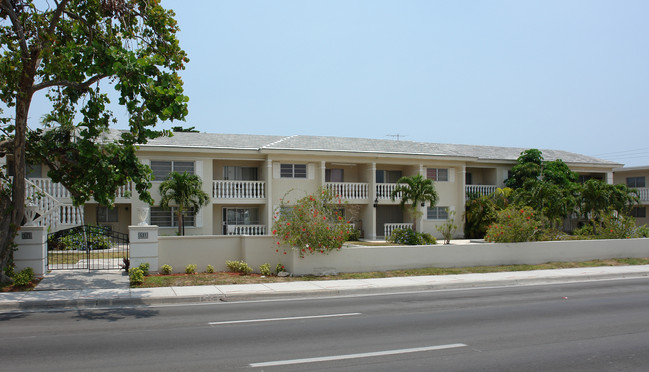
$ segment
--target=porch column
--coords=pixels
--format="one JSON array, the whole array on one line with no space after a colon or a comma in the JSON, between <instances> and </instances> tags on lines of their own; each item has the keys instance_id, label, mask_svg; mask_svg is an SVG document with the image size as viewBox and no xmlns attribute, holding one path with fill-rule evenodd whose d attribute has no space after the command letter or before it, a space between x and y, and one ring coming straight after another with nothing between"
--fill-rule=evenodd
<instances>
[{"instance_id":1,"label":"porch column","mask_svg":"<svg viewBox=\"0 0 649 372\"><path fill-rule=\"evenodd\" d=\"M366 210L363 216L363 225L365 232L365 239L372 240L377 240L376 221L376 208L374 207L374 203L377 197L376 182L376 163L372 163L368 168L369 173L370 173L366 179L369 180L368 185L369 188L368 193L370 200L369 208L364 209Z\"/></svg>"},{"instance_id":2,"label":"porch column","mask_svg":"<svg viewBox=\"0 0 649 372\"><path fill-rule=\"evenodd\" d=\"M158 259L158 226L154 225L149 225L139 226L129 226L130 261L130 267L136 267L143 263L149 262L151 272L159 272Z\"/></svg>"},{"instance_id":3,"label":"porch column","mask_svg":"<svg viewBox=\"0 0 649 372\"><path fill-rule=\"evenodd\" d=\"M274 210L273 209L273 198L272 185L274 180L273 173L273 164L272 160L268 159L266 161L266 234L270 235L272 231Z\"/></svg>"},{"instance_id":4,"label":"porch column","mask_svg":"<svg viewBox=\"0 0 649 372\"><path fill-rule=\"evenodd\" d=\"M321 172L320 179L320 186L324 188L325 187L326 171L326 163L325 161L321 161L320 168Z\"/></svg>"},{"instance_id":5,"label":"porch column","mask_svg":"<svg viewBox=\"0 0 649 372\"><path fill-rule=\"evenodd\" d=\"M35 276L40 277L45 275L47 267L47 227L43 226L21 226L14 241L17 245L17 249L14 253L15 272L18 272L30 266L34 271Z\"/></svg>"}]
</instances>

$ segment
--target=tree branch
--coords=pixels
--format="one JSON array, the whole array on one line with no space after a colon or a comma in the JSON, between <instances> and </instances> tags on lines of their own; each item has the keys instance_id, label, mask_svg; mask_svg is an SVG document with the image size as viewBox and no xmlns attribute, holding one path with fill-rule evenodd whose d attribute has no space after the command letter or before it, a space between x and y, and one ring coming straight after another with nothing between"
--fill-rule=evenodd
<instances>
[{"instance_id":1,"label":"tree branch","mask_svg":"<svg viewBox=\"0 0 649 372\"><path fill-rule=\"evenodd\" d=\"M18 35L20 48L21 50L21 55L24 60L29 59L29 47L28 47L23 28L17 15L14 11L13 6L10 0L3 0L0 4L0 9L5 12L10 19L15 32Z\"/></svg>"},{"instance_id":2,"label":"tree branch","mask_svg":"<svg viewBox=\"0 0 649 372\"><path fill-rule=\"evenodd\" d=\"M102 74L98 74L81 83L64 80L59 80L47 81L37 84L33 86L34 91L36 91L52 87L59 86L67 87L79 90L85 90L89 88L93 84L99 81L104 78L108 77L108 75Z\"/></svg>"}]
</instances>

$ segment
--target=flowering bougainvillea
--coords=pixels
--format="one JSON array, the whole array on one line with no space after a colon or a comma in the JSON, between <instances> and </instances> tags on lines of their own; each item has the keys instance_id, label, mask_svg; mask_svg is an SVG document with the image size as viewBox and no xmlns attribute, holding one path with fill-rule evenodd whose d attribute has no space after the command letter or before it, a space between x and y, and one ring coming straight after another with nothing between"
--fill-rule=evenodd
<instances>
[{"instance_id":1,"label":"flowering bougainvillea","mask_svg":"<svg viewBox=\"0 0 649 372\"><path fill-rule=\"evenodd\" d=\"M535 240L535 236L539 235L539 229L543 224L537 217L533 209L529 207L510 207L498 212L498 216L495 223L491 224L488 228L485 237L485 241L500 242L523 242Z\"/></svg>"},{"instance_id":2,"label":"flowering bougainvillea","mask_svg":"<svg viewBox=\"0 0 649 372\"><path fill-rule=\"evenodd\" d=\"M308 254L326 254L334 250L340 249L349 236L353 229L353 225L345 219L344 214L343 203L340 197L325 189L321 189L317 194L305 196L291 205L289 201L282 200L281 207L274 215L273 235L277 240L276 252L286 254L287 249L296 250L302 258Z\"/></svg>"}]
</instances>

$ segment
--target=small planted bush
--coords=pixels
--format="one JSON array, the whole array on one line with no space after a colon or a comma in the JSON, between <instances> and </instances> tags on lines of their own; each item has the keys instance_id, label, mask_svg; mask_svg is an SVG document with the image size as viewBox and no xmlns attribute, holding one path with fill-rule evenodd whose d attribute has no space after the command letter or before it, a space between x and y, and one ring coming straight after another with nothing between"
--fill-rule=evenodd
<instances>
[{"instance_id":1,"label":"small planted bush","mask_svg":"<svg viewBox=\"0 0 649 372\"><path fill-rule=\"evenodd\" d=\"M260 264L259 270L262 276L271 276L272 273L271 272L270 264L269 263L265 263L261 265Z\"/></svg>"},{"instance_id":2,"label":"small planted bush","mask_svg":"<svg viewBox=\"0 0 649 372\"><path fill-rule=\"evenodd\" d=\"M197 265L195 264L188 264L185 269L185 273L188 274L192 274L196 273Z\"/></svg>"},{"instance_id":3,"label":"small planted bush","mask_svg":"<svg viewBox=\"0 0 649 372\"><path fill-rule=\"evenodd\" d=\"M15 274L14 278L14 285L17 286L28 286L34 279L34 272L32 268L28 267Z\"/></svg>"},{"instance_id":4,"label":"small planted bush","mask_svg":"<svg viewBox=\"0 0 649 372\"><path fill-rule=\"evenodd\" d=\"M170 265L166 264L161 267L161 273L165 275L168 275L172 273L173 271L173 267Z\"/></svg>"},{"instance_id":5,"label":"small planted bush","mask_svg":"<svg viewBox=\"0 0 649 372\"><path fill-rule=\"evenodd\" d=\"M226 266L230 272L236 272L245 275L252 273L253 269L244 261L226 261Z\"/></svg>"},{"instance_id":6,"label":"small planted bush","mask_svg":"<svg viewBox=\"0 0 649 372\"><path fill-rule=\"evenodd\" d=\"M134 267L129 269L129 280L131 285L135 285L140 284L144 282L144 274L142 270L138 267Z\"/></svg>"},{"instance_id":7,"label":"small planted bush","mask_svg":"<svg viewBox=\"0 0 649 372\"><path fill-rule=\"evenodd\" d=\"M207 273L214 273L214 267L210 264L208 264L205 271Z\"/></svg>"},{"instance_id":8,"label":"small planted bush","mask_svg":"<svg viewBox=\"0 0 649 372\"><path fill-rule=\"evenodd\" d=\"M142 272L144 276L148 276L149 274L150 264L147 262L143 263L142 262L139 266L139 268Z\"/></svg>"},{"instance_id":9,"label":"small planted bush","mask_svg":"<svg viewBox=\"0 0 649 372\"><path fill-rule=\"evenodd\" d=\"M281 272L286 272L286 270L285 266L280 263L278 263L275 268L275 274L279 274Z\"/></svg>"},{"instance_id":10,"label":"small planted bush","mask_svg":"<svg viewBox=\"0 0 649 372\"><path fill-rule=\"evenodd\" d=\"M388 240L392 243L403 245L429 245L436 244L436 238L431 235L427 233L418 233L409 228L405 229L397 229L393 231Z\"/></svg>"}]
</instances>

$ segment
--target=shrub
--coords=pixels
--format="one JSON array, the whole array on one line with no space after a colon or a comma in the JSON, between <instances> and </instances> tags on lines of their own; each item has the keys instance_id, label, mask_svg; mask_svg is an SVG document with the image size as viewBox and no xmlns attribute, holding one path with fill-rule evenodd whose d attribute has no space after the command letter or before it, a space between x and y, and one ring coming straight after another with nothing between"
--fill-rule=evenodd
<instances>
[{"instance_id":1,"label":"shrub","mask_svg":"<svg viewBox=\"0 0 649 372\"><path fill-rule=\"evenodd\" d=\"M331 191L321 188L319 192L313 195L308 195L300 199L293 205L282 199L280 209L275 213L272 233L276 239L278 253L281 246L296 250L302 258L307 254L327 254L333 250L340 249L349 236L353 228L350 221L346 220L341 212L343 202L339 195L334 195Z\"/></svg>"},{"instance_id":2,"label":"shrub","mask_svg":"<svg viewBox=\"0 0 649 372\"><path fill-rule=\"evenodd\" d=\"M405 229L395 229L392 233L388 239L389 242L402 245L429 245L436 244L436 238L431 235L427 233L420 233L416 232L410 228Z\"/></svg>"},{"instance_id":3,"label":"shrub","mask_svg":"<svg viewBox=\"0 0 649 372\"><path fill-rule=\"evenodd\" d=\"M634 218L622 215L621 214L617 215L611 212L602 217L602 227L598 229L598 238L605 239L624 239L640 237L642 236L638 232L639 228L636 226Z\"/></svg>"},{"instance_id":4,"label":"shrub","mask_svg":"<svg viewBox=\"0 0 649 372\"><path fill-rule=\"evenodd\" d=\"M14 278L14 285L17 286L28 286L34 279L34 272L32 268L28 267L15 274Z\"/></svg>"},{"instance_id":5,"label":"shrub","mask_svg":"<svg viewBox=\"0 0 649 372\"><path fill-rule=\"evenodd\" d=\"M269 263L265 263L261 265L260 264L259 270L261 274L262 275L267 276L271 276L272 273L271 272L270 264Z\"/></svg>"},{"instance_id":6,"label":"shrub","mask_svg":"<svg viewBox=\"0 0 649 372\"><path fill-rule=\"evenodd\" d=\"M142 270L138 267L134 267L129 269L129 276L130 284L133 285L140 284L144 282L144 274Z\"/></svg>"},{"instance_id":7,"label":"shrub","mask_svg":"<svg viewBox=\"0 0 649 372\"><path fill-rule=\"evenodd\" d=\"M168 275L172 273L173 271L173 269L171 265L166 264L161 267L161 273L165 275Z\"/></svg>"},{"instance_id":8,"label":"shrub","mask_svg":"<svg viewBox=\"0 0 649 372\"><path fill-rule=\"evenodd\" d=\"M188 264L185 269L185 273L188 274L192 274L196 273L197 264Z\"/></svg>"},{"instance_id":9,"label":"shrub","mask_svg":"<svg viewBox=\"0 0 649 372\"><path fill-rule=\"evenodd\" d=\"M143 263L142 262L139 266L139 268L142 272L144 276L148 276L149 274L150 264L147 262Z\"/></svg>"},{"instance_id":10,"label":"shrub","mask_svg":"<svg viewBox=\"0 0 649 372\"><path fill-rule=\"evenodd\" d=\"M281 272L286 272L286 270L285 266L280 263L278 263L275 268L275 274L279 274Z\"/></svg>"},{"instance_id":11,"label":"shrub","mask_svg":"<svg viewBox=\"0 0 649 372\"><path fill-rule=\"evenodd\" d=\"M245 275L252 273L253 269L244 261L226 261L226 265L229 271L232 272L236 272Z\"/></svg>"},{"instance_id":12,"label":"shrub","mask_svg":"<svg viewBox=\"0 0 649 372\"><path fill-rule=\"evenodd\" d=\"M207 273L214 273L214 267L210 264L208 264L205 271Z\"/></svg>"},{"instance_id":13,"label":"shrub","mask_svg":"<svg viewBox=\"0 0 649 372\"><path fill-rule=\"evenodd\" d=\"M511 207L498 212L497 221L488 227L485 240L495 242L523 242L535 240L539 233L539 229L542 225L542 222L538 220L533 209L529 207L518 208L516 207Z\"/></svg>"},{"instance_id":14,"label":"shrub","mask_svg":"<svg viewBox=\"0 0 649 372\"><path fill-rule=\"evenodd\" d=\"M447 208L448 214L448 218L442 225L437 227L437 231L441 233L444 240L444 244L449 244L453 234L457 229L457 225L454 222L455 211L450 211L449 212Z\"/></svg>"}]
</instances>

